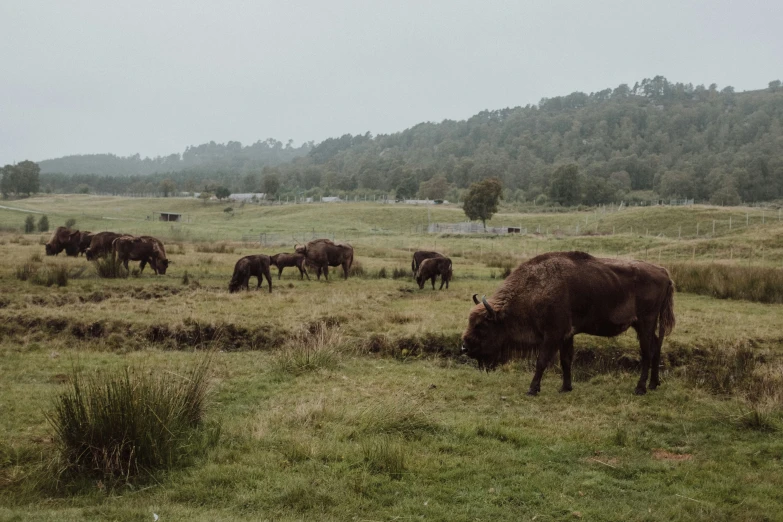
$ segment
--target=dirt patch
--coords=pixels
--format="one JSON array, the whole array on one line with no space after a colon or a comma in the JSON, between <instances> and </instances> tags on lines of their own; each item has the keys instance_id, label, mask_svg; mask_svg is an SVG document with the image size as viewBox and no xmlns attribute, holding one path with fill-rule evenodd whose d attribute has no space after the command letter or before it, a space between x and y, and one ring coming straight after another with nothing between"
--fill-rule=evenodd
<instances>
[{"instance_id":1,"label":"dirt patch","mask_svg":"<svg viewBox=\"0 0 783 522\"><path fill-rule=\"evenodd\" d=\"M678 454L670 452L666 450L660 449L655 449L652 453L652 457L657 460L674 461L676 462L689 461L693 459L693 455L689 454Z\"/></svg>"}]
</instances>

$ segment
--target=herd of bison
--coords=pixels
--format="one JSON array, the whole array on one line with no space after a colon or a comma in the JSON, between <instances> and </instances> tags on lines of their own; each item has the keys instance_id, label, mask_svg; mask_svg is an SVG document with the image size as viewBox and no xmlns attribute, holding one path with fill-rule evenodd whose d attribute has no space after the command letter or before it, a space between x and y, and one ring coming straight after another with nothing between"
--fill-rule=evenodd
<instances>
[{"instance_id":1,"label":"herd of bison","mask_svg":"<svg viewBox=\"0 0 783 522\"><path fill-rule=\"evenodd\" d=\"M467 328L462 336L462 353L476 360L482 368L493 368L518 356L533 356L536 360L535 373L527 394L537 395L543 373L559 351L562 371L562 392L572 390L571 369L574 352L573 336L582 333L611 338L633 328L639 340L641 374L635 390L635 394L643 394L660 386L659 374L663 339L672 331L675 321L673 306L674 285L666 269L644 261L598 258L583 252L550 252L521 263L504 281L492 297L473 295L474 306L470 311ZM91 233L58 227L45 247L47 255L56 255L64 251L70 256L84 254L89 261L110 255L122 262L127 271L129 261L139 261L141 272L148 263L156 274L165 274L169 264L163 243L153 236L134 236L109 232ZM353 262L353 247L326 239L317 239L296 247L294 253L282 253L271 256L259 254L242 257L236 263L229 287L230 292L248 289L249 279L255 275L260 287L265 277L272 292L271 266L277 267L279 279L285 267L297 267L302 279L309 276L307 268L315 269L319 281L322 273L327 280L329 268L341 266L346 280ZM414 253L411 267L420 289L430 280L434 291L436 279L441 278L440 290L452 279L452 261L437 252L418 251Z\"/></svg>"}]
</instances>

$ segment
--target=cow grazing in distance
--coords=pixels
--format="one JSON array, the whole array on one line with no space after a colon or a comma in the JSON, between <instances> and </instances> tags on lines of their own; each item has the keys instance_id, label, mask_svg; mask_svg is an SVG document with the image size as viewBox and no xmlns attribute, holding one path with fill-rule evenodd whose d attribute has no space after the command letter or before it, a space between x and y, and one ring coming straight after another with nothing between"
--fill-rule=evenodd
<instances>
[{"instance_id":1,"label":"cow grazing in distance","mask_svg":"<svg viewBox=\"0 0 783 522\"><path fill-rule=\"evenodd\" d=\"M653 389L660 385L659 370L663 338L673 330L675 323L673 304L674 286L666 269L646 262L596 258L584 252L554 252L538 256L518 266L490 298L473 296L474 306L469 315L469 324L463 335L462 352L478 360L481 366L491 368L517 355L537 355L535 374L527 394L537 395L543 372L559 350L563 375L562 391L572 391L571 368L574 353L573 336L582 333L611 338L632 328L637 332L641 355L641 375L635 390L637 395L646 394L648 374L652 369L648 388Z\"/></svg>"},{"instance_id":2,"label":"cow grazing in distance","mask_svg":"<svg viewBox=\"0 0 783 522\"><path fill-rule=\"evenodd\" d=\"M257 290L261 285L264 277L266 277L270 294L272 290L272 283L270 271L270 266L271 262L270 257L262 254L257 254L243 257L236 262L232 278L229 284L229 293L235 293L242 289L249 290L249 280L252 275L258 278Z\"/></svg>"},{"instance_id":3,"label":"cow grazing in distance","mask_svg":"<svg viewBox=\"0 0 783 522\"><path fill-rule=\"evenodd\" d=\"M412 272L415 278L418 271L420 264L426 259L444 257L446 257L437 252L431 251L416 251L413 255L411 269L412 267Z\"/></svg>"},{"instance_id":4,"label":"cow grazing in distance","mask_svg":"<svg viewBox=\"0 0 783 522\"><path fill-rule=\"evenodd\" d=\"M86 259L92 261L105 256L113 252L113 241L122 235L117 233L105 231L94 234L91 239L89 247L85 251Z\"/></svg>"},{"instance_id":5,"label":"cow grazing in distance","mask_svg":"<svg viewBox=\"0 0 783 522\"><path fill-rule=\"evenodd\" d=\"M115 255L123 264L126 270L129 270L128 261L140 261L140 271L142 271L148 262L155 274L165 274L169 264L163 245L158 239L150 236L144 236L138 237L127 235L116 238L113 242L113 250Z\"/></svg>"},{"instance_id":6,"label":"cow grazing in distance","mask_svg":"<svg viewBox=\"0 0 783 522\"><path fill-rule=\"evenodd\" d=\"M55 256L64 250L67 256L78 256L79 252L80 233L78 230L72 231L66 227L60 226L53 233L49 241L45 246L45 251L47 256Z\"/></svg>"},{"instance_id":7,"label":"cow grazing in distance","mask_svg":"<svg viewBox=\"0 0 783 522\"><path fill-rule=\"evenodd\" d=\"M288 253L278 253L270 257L270 264L278 268L278 279L280 279L284 268L287 267L297 267L300 273L300 279L304 279L305 275L310 280L309 275L305 267L306 263L306 259L305 255L297 253L292 254Z\"/></svg>"},{"instance_id":8,"label":"cow grazing in distance","mask_svg":"<svg viewBox=\"0 0 783 522\"><path fill-rule=\"evenodd\" d=\"M441 276L441 282L439 290L442 290L445 283L447 290L452 276L452 263L450 259L445 257L437 257L433 258L424 259L419 266L416 276L416 282L421 290L429 278L434 291L436 278Z\"/></svg>"},{"instance_id":9,"label":"cow grazing in distance","mask_svg":"<svg viewBox=\"0 0 783 522\"><path fill-rule=\"evenodd\" d=\"M306 256L306 263L316 268L317 277L319 281L322 271L328 282L328 267L342 266L344 273L344 278L347 279L353 260L353 247L346 244L337 244L327 239L316 239L303 246L297 246L295 249L296 253Z\"/></svg>"}]
</instances>

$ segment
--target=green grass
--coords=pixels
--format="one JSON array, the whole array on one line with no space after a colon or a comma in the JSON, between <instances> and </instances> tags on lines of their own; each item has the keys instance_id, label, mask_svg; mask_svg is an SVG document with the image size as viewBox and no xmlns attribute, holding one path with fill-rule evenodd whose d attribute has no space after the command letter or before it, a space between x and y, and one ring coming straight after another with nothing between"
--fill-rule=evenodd
<instances>
[{"instance_id":1,"label":"green grass","mask_svg":"<svg viewBox=\"0 0 783 522\"><path fill-rule=\"evenodd\" d=\"M783 257L783 227L751 208L750 227L744 227L745 209L698 207L690 209L629 209L614 213L510 214L494 218L493 223L547 224L562 228L586 222L611 235L532 235L490 238L429 236L410 232L426 218L426 209L358 204L236 208L236 217L227 219L221 208L187 200L69 197L16 201L9 205L46 208L53 225L75 216L81 228L147 233L164 237L172 264L167 274L103 280L84 258L56 258L70 273L87 268L64 287L42 287L16 278L16 269L44 250L37 235L0 234L0 413L0 519L51 520L134 519L243 520L372 520L424 518L442 520L775 520L783 506L780 431L783 424L782 306L751 296L713 293L721 285L742 287L745 276L766 279ZM557 364L546 372L538 398L524 395L532 375L529 361L516 361L487 374L456 355L474 293L492 295L506 267L542 251L582 249L598 255L643 258L669 266L681 291L675 295L676 330L664 343L663 387L642 397L633 396L639 347L632 333L611 339L577 336L574 392L561 395ZM75 359L88 375L109 375L142 366L164 376L193 364L213 348L211 419L221 425L220 441L185 467L173 467L142 488L107 491L106 482L85 478L88 487L69 494L50 490L41 476L58 451L46 415L56 397L68 389L68 376ZM329 281L300 281L295 270L274 281L273 292L227 293L234 262L244 255L288 251L312 229L351 239L365 276ZM410 273L410 253L418 248L437 249L453 258L455 278L447 291L418 290ZM711 222L732 217L732 230L717 228L715 237L694 236L695 229L677 240L678 223ZM158 210L186 211L192 221L176 225L146 221L143 216ZM266 247L241 241L248 231L276 233L288 242ZM437 221L463 221L458 208L436 208L431 211ZM22 213L0 210L0 225L9 226L24 219Z\"/></svg>"}]
</instances>

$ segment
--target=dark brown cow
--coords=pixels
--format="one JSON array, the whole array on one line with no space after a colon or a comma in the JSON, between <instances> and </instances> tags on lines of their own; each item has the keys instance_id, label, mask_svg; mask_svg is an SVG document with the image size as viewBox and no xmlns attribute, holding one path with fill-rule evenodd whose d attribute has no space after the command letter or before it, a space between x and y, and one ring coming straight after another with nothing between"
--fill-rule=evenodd
<instances>
[{"instance_id":1,"label":"dark brown cow","mask_svg":"<svg viewBox=\"0 0 783 522\"><path fill-rule=\"evenodd\" d=\"M93 235L89 246L85 251L86 258L91 261L107 255L113 253L113 241L122 235L114 232L100 232Z\"/></svg>"},{"instance_id":2,"label":"dark brown cow","mask_svg":"<svg viewBox=\"0 0 783 522\"><path fill-rule=\"evenodd\" d=\"M411 269L412 267L412 272L415 278L418 271L420 264L426 259L444 257L446 257L437 252L431 251L416 251L413 255Z\"/></svg>"},{"instance_id":3,"label":"dark brown cow","mask_svg":"<svg viewBox=\"0 0 783 522\"><path fill-rule=\"evenodd\" d=\"M278 279L280 279L284 268L287 267L297 267L300 273L300 279L304 280L304 275L310 280L309 275L305 267L306 261L306 257L302 254L296 253L292 254L288 253L278 253L270 257L270 263L278 268Z\"/></svg>"},{"instance_id":4,"label":"dark brown cow","mask_svg":"<svg viewBox=\"0 0 783 522\"><path fill-rule=\"evenodd\" d=\"M353 247L346 244L336 244L327 239L319 239L308 242L305 246L299 246L295 248L296 253L306 255L308 265L316 266L317 276L319 280L322 272L328 281L328 266L342 266L344 273L344 279L348 278L349 271L353 261Z\"/></svg>"},{"instance_id":5,"label":"dark brown cow","mask_svg":"<svg viewBox=\"0 0 783 522\"><path fill-rule=\"evenodd\" d=\"M445 283L447 290L452 276L452 263L450 259L445 257L437 257L433 258L424 259L419 266L416 276L416 280L421 290L429 278L434 291L436 277L441 276L441 284L438 290L442 290Z\"/></svg>"},{"instance_id":6,"label":"dark brown cow","mask_svg":"<svg viewBox=\"0 0 783 522\"><path fill-rule=\"evenodd\" d=\"M235 293L242 289L249 290L249 280L252 275L258 278L257 290L261 285L264 277L266 277L270 294L272 290L272 283L270 271L270 257L262 254L257 254L243 257L236 262L232 278L229 284L229 293Z\"/></svg>"},{"instance_id":7,"label":"dark brown cow","mask_svg":"<svg viewBox=\"0 0 783 522\"><path fill-rule=\"evenodd\" d=\"M78 256L79 250L80 233L78 230L74 231L60 225L54 232L49 241L45 246L46 255L51 256L55 256L64 250L68 256Z\"/></svg>"},{"instance_id":8,"label":"dark brown cow","mask_svg":"<svg viewBox=\"0 0 783 522\"><path fill-rule=\"evenodd\" d=\"M536 370L527 394L535 395L539 392L542 373L559 350L563 376L562 392L572 390L571 367L574 351L573 336L582 333L605 337L614 337L633 327L639 339L641 355L641 375L635 390L638 395L646 393L648 374L651 367L650 390L660 385L659 370L662 342L675 326L673 303L674 286L666 269L646 262L596 258L583 252L555 252L538 256L518 266L505 280L492 297L480 301L473 295L474 307L470 313L468 326L462 337L463 341L462 352L478 360L483 367L493 367L508 360L515 355L537 355Z\"/></svg>"},{"instance_id":9,"label":"dark brown cow","mask_svg":"<svg viewBox=\"0 0 783 522\"><path fill-rule=\"evenodd\" d=\"M150 236L145 236L137 237L126 235L115 239L113 243L113 250L118 259L122 262L126 270L129 270L128 261L140 261L140 271L142 272L148 262L155 274L165 274L169 264L162 242L155 238Z\"/></svg>"},{"instance_id":10,"label":"dark brown cow","mask_svg":"<svg viewBox=\"0 0 783 522\"><path fill-rule=\"evenodd\" d=\"M81 254L85 253L90 246L93 235L90 231L81 231L79 237L79 246L78 253Z\"/></svg>"}]
</instances>

